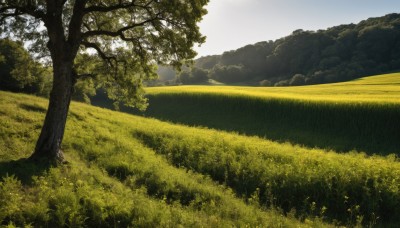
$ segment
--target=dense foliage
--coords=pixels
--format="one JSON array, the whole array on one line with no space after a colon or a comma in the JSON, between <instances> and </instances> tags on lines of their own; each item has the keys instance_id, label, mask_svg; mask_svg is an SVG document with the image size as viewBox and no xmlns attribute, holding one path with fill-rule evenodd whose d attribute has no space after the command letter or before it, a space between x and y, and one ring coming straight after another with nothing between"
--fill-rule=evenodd
<instances>
[{"instance_id":1,"label":"dense foliage","mask_svg":"<svg viewBox=\"0 0 400 228\"><path fill-rule=\"evenodd\" d=\"M178 83L187 84L203 84L207 82L208 80L208 75L207 77L208 72L207 71L200 68L193 67L190 71L183 71L178 75L177 80Z\"/></svg>"},{"instance_id":2,"label":"dense foliage","mask_svg":"<svg viewBox=\"0 0 400 228\"><path fill-rule=\"evenodd\" d=\"M0 37L8 39L21 40L29 47L29 53L35 57L44 58L53 68L58 66L60 62L67 63L73 70L72 82L81 84L74 88L79 92L74 96L75 100L87 101L89 97L94 95L93 80L97 81L96 86L101 87L108 93L110 98L130 106L144 108L146 104L141 87L144 80L156 78L156 63L177 66L195 57L196 53L192 48L195 44L203 43L206 39L200 32L197 24L206 12L204 7L208 2L207 0L185 1L126 0L116 1L99 1L85 0L78 2L69 0L52 2L42 1L7 1L0 2ZM21 75L14 74L14 81L7 82L7 87L26 87L31 84L37 74ZM21 43L11 46L20 58L30 58L22 49ZM23 67L27 68L32 64L30 59L26 66L7 63L9 67L15 69ZM53 69L52 74L59 75ZM15 77L20 77L19 81L15 81Z\"/></svg>"},{"instance_id":3,"label":"dense foliage","mask_svg":"<svg viewBox=\"0 0 400 228\"><path fill-rule=\"evenodd\" d=\"M49 97L52 85L52 69L44 64L35 60L24 47L22 43L13 41L9 39L0 39L0 90L33 94L45 97ZM80 78L74 86L74 93L72 97L73 100L87 102L85 103L90 103L90 96L95 96L98 83L92 78ZM84 58L82 55L77 58L78 65L84 65L89 69L91 65Z\"/></svg>"},{"instance_id":4,"label":"dense foliage","mask_svg":"<svg viewBox=\"0 0 400 228\"><path fill-rule=\"evenodd\" d=\"M51 71L34 60L24 48L22 44L8 39L0 39L0 90L4 90L18 92L32 93L37 95L48 96L51 88Z\"/></svg>"},{"instance_id":5,"label":"dense foliage","mask_svg":"<svg viewBox=\"0 0 400 228\"><path fill-rule=\"evenodd\" d=\"M274 41L267 41L245 46L236 50L226 52L221 55L202 57L196 60L195 67L207 70L209 78L228 84L241 83L252 85L257 85L264 80L268 80L278 86L328 83L333 82L346 81L364 76L400 70L400 14L390 14L382 17L368 19L356 24L340 25L325 30L311 31L296 30L290 35ZM300 81L298 75L305 75ZM192 84L188 83L180 81L185 84Z\"/></svg>"}]
</instances>

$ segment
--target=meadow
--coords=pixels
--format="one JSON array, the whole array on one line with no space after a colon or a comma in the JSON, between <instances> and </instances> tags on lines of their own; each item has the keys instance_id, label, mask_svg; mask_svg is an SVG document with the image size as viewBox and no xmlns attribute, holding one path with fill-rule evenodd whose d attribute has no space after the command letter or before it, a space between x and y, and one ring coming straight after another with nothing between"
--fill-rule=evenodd
<instances>
[{"instance_id":1,"label":"meadow","mask_svg":"<svg viewBox=\"0 0 400 228\"><path fill-rule=\"evenodd\" d=\"M201 126L240 133L246 135L254 135L280 142L289 142L313 148L333 149L338 152L356 151L365 153L386 155L394 153L399 155L400 151L400 82L400 73L372 76L348 82L308 86L288 87L245 87L223 86L191 86L157 87L147 89L150 106L142 115L173 122L194 126Z\"/></svg>"},{"instance_id":2,"label":"meadow","mask_svg":"<svg viewBox=\"0 0 400 228\"><path fill-rule=\"evenodd\" d=\"M0 224L6 226L57 227L61 226L78 227L84 226L97 227L247 227L319 227L342 226L375 226L396 227L400 226L400 164L396 155L382 156L355 152L340 154L336 151L305 147L287 142L281 143L254 136L252 137L210 129L178 125L103 109L73 102L69 114L63 147L68 163L58 167L50 167L33 163L26 159L33 149L46 111L47 101L33 96L0 92Z\"/></svg>"},{"instance_id":3,"label":"meadow","mask_svg":"<svg viewBox=\"0 0 400 228\"><path fill-rule=\"evenodd\" d=\"M173 164L140 141L141 137L135 137L139 129L148 131L171 125L155 121L72 102L63 147L68 163L57 167L33 163L26 159L33 150L46 111L47 103L45 99L19 94L0 92L0 226L11 227L233 227L315 227L328 226L318 217L310 217L302 222L293 215L284 216L282 211L276 208L263 209L257 202L249 203L247 199L237 196L232 188L214 181L211 177Z\"/></svg>"},{"instance_id":4,"label":"meadow","mask_svg":"<svg viewBox=\"0 0 400 228\"><path fill-rule=\"evenodd\" d=\"M213 115L215 123L243 127L243 132L230 132L202 127L191 127L113 111L80 103L72 102L62 147L68 163L55 167L34 163L27 159L32 152L46 112L47 100L29 95L0 92L0 226L19 227L233 227L334 227L341 226L400 227L400 163L398 158L399 114L397 73L350 82L354 86L349 87L342 83L330 85L336 89L329 90L329 85L289 88L276 88L276 97L231 93L233 87L220 87L227 89L226 95L213 92L194 92L187 89L200 87L149 88L151 96L169 97L169 105L176 109L178 104L184 110L175 113L193 119L193 125L201 125L197 121ZM252 130L292 132L294 139L300 135L306 139L311 136L309 144L301 145L294 140L270 140L264 136L251 136L250 122L262 117L264 122L255 123ZM356 96L366 98L359 103L333 91L350 91L352 87ZM367 143L365 152L345 150L344 145L362 146ZM317 97L329 96L333 99L320 99L303 91L312 89L321 94ZM283 98L277 95L294 90L298 97ZM309 146L318 140L326 140L320 148ZM355 92L357 86L366 90L365 94ZM392 98L384 99L385 87ZM337 138L339 133L351 139ZM366 95L374 90L379 92L375 95ZM260 92L275 88L259 88ZM252 92L245 88L240 91ZM328 127L324 131L318 127ZM375 140L368 144L367 140Z\"/></svg>"}]
</instances>

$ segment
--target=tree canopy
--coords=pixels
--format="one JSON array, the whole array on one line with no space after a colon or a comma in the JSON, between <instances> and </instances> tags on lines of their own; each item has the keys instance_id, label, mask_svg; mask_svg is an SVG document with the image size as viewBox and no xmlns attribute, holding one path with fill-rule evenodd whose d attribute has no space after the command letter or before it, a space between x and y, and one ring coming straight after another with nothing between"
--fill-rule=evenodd
<instances>
[{"instance_id":1,"label":"tree canopy","mask_svg":"<svg viewBox=\"0 0 400 228\"><path fill-rule=\"evenodd\" d=\"M48 95L50 91L48 87L51 85L50 78L51 76L49 70L41 64L35 61L24 48L22 44L8 39L0 39L0 89L9 91L31 93L44 96Z\"/></svg>"},{"instance_id":2,"label":"tree canopy","mask_svg":"<svg viewBox=\"0 0 400 228\"><path fill-rule=\"evenodd\" d=\"M197 54L191 49L195 44L204 42L205 38L200 34L197 24L206 11L203 7L209 0L184 1L172 0L110 0L104 1L82 0L58 0L54 1L36 0L17 1L7 0L0 3L1 33L3 37L11 33L13 38L32 43L29 50L40 57L51 57L51 47L54 54L71 52L72 56L77 53L90 53L84 59L84 64L74 64L78 79L82 77L96 76L101 78L102 86L107 89L111 98L118 99L129 105L142 107L146 100L141 95L140 87L143 80L156 77L155 71L155 64L166 64L176 66L181 66L183 60L192 59ZM58 46L53 48L51 43L63 40L66 47ZM68 49L72 47L72 52ZM91 54L95 52L97 56Z\"/></svg>"},{"instance_id":3,"label":"tree canopy","mask_svg":"<svg viewBox=\"0 0 400 228\"><path fill-rule=\"evenodd\" d=\"M30 43L30 50L37 58L43 58L51 63L53 70L53 86L50 96L49 106L44 124L33 157L46 157L52 159L63 160L60 147L64 132L66 119L74 86L78 80L86 78L96 78L102 88L106 89L110 98L121 101L127 105L141 108L145 107L146 100L143 95L142 81L156 76L155 69L155 64L168 64L178 67L186 60L192 59L196 54L192 48L196 44L203 43L205 39L199 31L197 24L206 12L205 7L209 0L23 0L19 1L11 0L1 0L0 5L0 33L2 37L8 37Z\"/></svg>"}]
</instances>

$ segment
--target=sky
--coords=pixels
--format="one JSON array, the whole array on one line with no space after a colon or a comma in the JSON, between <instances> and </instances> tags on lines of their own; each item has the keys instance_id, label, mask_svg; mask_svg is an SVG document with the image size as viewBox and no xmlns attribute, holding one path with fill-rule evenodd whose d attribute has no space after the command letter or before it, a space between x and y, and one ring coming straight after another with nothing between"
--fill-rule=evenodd
<instances>
[{"instance_id":1,"label":"sky","mask_svg":"<svg viewBox=\"0 0 400 228\"><path fill-rule=\"evenodd\" d=\"M400 13L400 0L211 0L207 7L208 13L199 24L200 30L207 38L205 43L195 49L198 53L198 57L217 54L221 54L226 51L237 49L246 45L262 41L273 40L289 35L296 29L311 30L326 29L330 27L342 24L357 23L371 17L378 17L383 16L389 13Z\"/></svg>"}]
</instances>

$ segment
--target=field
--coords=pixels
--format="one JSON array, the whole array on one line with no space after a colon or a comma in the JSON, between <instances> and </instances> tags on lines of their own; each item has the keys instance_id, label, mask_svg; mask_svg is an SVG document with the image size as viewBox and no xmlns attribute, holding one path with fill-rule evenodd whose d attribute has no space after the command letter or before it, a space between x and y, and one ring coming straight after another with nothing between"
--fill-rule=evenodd
<instances>
[{"instance_id":1,"label":"field","mask_svg":"<svg viewBox=\"0 0 400 228\"><path fill-rule=\"evenodd\" d=\"M183 167L176 167L165 158L141 143L136 136L139 129L144 132L171 126L155 120L149 120L75 103L71 107L63 148L69 163L58 168L44 167L26 160L33 148L43 119L47 102L43 99L29 96L0 92L0 123L0 225L59 227L63 226L74 227L86 226L95 227L175 227L180 226L191 227L272 226L306 227L322 223L317 219L304 224L295 219L283 217L277 210L261 210L257 202L248 205L245 199L236 196L231 188L217 183L208 175L202 175Z\"/></svg>"},{"instance_id":2,"label":"field","mask_svg":"<svg viewBox=\"0 0 400 228\"><path fill-rule=\"evenodd\" d=\"M190 94L194 93L233 96L255 97L258 98L271 99L275 98L280 99L285 99L305 101L310 101L342 103L371 103L400 104L400 73L394 73L392 74L373 76L361 78L353 81L347 82L307 86L287 87L270 87L216 86L180 86L158 87L147 88L147 92L154 95L159 94L171 93L178 94Z\"/></svg>"},{"instance_id":3,"label":"field","mask_svg":"<svg viewBox=\"0 0 400 228\"><path fill-rule=\"evenodd\" d=\"M400 83L400 73L367 77L349 82L310 86L288 87L262 87L202 86L184 86L147 88L150 105L148 109L143 115L173 122L196 126L203 126L228 131L233 131L248 135L255 135L280 142L289 142L315 148L332 149L339 152L360 151L370 154L383 154L400 153Z\"/></svg>"},{"instance_id":4,"label":"field","mask_svg":"<svg viewBox=\"0 0 400 228\"><path fill-rule=\"evenodd\" d=\"M344 83L332 85L338 88L330 90L328 85L321 86L290 88L260 88L259 91L277 91L274 98L249 95L250 89L243 89L249 94L234 94L232 87L211 87L209 92L194 93L189 87L170 88L174 93L162 88L150 89L151 99L167 96L172 107L184 107L179 113L186 119L193 118L193 125L209 126L195 121L221 113L212 120L228 131L228 123L243 127L241 134L199 127L193 127L169 123L72 102L63 147L68 163L56 168L33 163L26 159L33 149L43 121L47 103L45 99L26 95L0 92L0 226L55 227L129 227L306 227L367 226L400 227L400 163L398 157L399 102L395 98L400 93L396 86L397 74L357 80L351 88L366 89L354 96L365 97L362 102L345 98L332 91L346 91ZM236 119L242 115L247 118L261 110L265 111L251 120L259 121L262 116L264 123L258 123L259 128L269 125L263 132L278 130L282 132L289 131L291 125L298 134L293 133L293 139L305 133L304 139L323 133L303 147L287 136L280 140L270 140L265 137L256 136L256 124L252 132L248 120ZM358 144L367 140L374 140L380 144L367 143L365 153L354 151L343 153L335 148ZM318 99L307 99L306 90L321 93ZM281 98L278 94L287 92L291 89L299 96ZM372 91L391 91L388 100L382 92L375 95L366 95ZM326 140L320 148L308 146L319 140ZM226 88L226 94L210 92L220 88ZM374 89L367 90L368 83L375 84ZM343 138L328 138L343 133ZM321 99L323 91L330 98ZM327 130L319 131L319 127L331 127ZM350 134L364 133L358 137ZM302 118L305 123L296 123ZM308 126L315 120L315 125ZM351 136L348 140L340 141Z\"/></svg>"}]
</instances>

